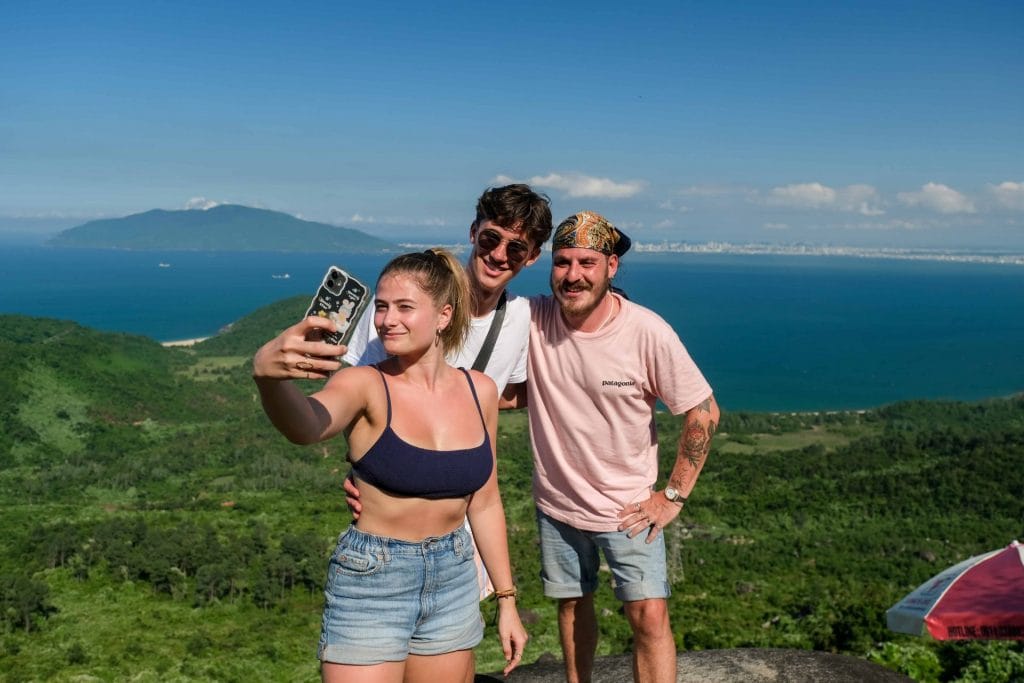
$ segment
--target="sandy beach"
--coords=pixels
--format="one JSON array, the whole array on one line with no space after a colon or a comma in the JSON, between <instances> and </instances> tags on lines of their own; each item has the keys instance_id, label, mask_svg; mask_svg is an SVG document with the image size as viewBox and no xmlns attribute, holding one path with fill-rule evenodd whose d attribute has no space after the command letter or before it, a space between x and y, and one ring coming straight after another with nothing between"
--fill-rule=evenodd
<instances>
[{"instance_id":1,"label":"sandy beach","mask_svg":"<svg viewBox=\"0 0 1024 683\"><path fill-rule=\"evenodd\" d=\"M191 346L207 339L210 337L200 337L198 338L176 340L161 342L162 345L166 347L184 347Z\"/></svg>"}]
</instances>

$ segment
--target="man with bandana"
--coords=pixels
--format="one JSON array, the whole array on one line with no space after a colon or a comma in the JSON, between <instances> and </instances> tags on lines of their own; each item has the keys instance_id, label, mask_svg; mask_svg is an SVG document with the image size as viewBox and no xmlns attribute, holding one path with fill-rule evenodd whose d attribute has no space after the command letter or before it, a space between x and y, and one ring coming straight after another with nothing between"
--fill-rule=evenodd
<instances>
[{"instance_id":1,"label":"man with bandana","mask_svg":"<svg viewBox=\"0 0 1024 683\"><path fill-rule=\"evenodd\" d=\"M611 286L622 256L630 247L630 239L597 213L581 212L563 221L555 231L552 248L551 295L532 298L527 387L502 407L528 406L534 461L533 489L540 532L544 593L558 600L558 620L568 682L585 683L591 680L598 630L592 595L598 586L599 550L603 552L634 635L634 680L649 683L676 681L676 651L666 603L670 594L663 531L680 514L704 464L720 415L712 390L672 328L655 313L626 299ZM658 463L654 411L659 398L672 413L683 417L675 462L664 489L656 489Z\"/></svg>"}]
</instances>

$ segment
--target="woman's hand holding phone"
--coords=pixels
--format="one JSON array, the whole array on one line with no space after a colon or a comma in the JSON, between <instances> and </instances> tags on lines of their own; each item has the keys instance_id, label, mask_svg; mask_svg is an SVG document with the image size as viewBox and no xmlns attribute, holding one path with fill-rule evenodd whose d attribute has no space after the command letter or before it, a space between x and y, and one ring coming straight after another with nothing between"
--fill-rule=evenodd
<instances>
[{"instance_id":1,"label":"woman's hand holding phone","mask_svg":"<svg viewBox=\"0 0 1024 683\"><path fill-rule=\"evenodd\" d=\"M326 379L342 366L340 359L347 349L344 345L338 345L316 340L318 336L336 333L336 324L328 318L312 316L306 318L285 330L258 350L253 359L253 377L271 379Z\"/></svg>"}]
</instances>

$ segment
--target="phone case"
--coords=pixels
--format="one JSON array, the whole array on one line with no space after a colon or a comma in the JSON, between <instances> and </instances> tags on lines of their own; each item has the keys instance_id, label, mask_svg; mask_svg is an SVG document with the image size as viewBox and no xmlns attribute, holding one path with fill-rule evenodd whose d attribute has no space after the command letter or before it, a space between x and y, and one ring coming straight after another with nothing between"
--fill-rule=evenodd
<instances>
[{"instance_id":1,"label":"phone case","mask_svg":"<svg viewBox=\"0 0 1024 683\"><path fill-rule=\"evenodd\" d=\"M311 303L306 315L325 317L334 321L338 332L325 334L322 340L334 344L347 344L351 337L356 323L368 304L369 298L369 290L364 284L337 266L331 266L327 271L319 288Z\"/></svg>"}]
</instances>

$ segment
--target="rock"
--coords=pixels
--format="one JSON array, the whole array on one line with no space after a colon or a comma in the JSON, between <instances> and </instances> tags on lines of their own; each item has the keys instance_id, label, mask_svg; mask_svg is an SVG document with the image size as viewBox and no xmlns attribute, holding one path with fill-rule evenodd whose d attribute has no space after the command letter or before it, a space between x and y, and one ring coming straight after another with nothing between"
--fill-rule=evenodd
<instances>
[{"instance_id":1,"label":"rock","mask_svg":"<svg viewBox=\"0 0 1024 683\"><path fill-rule=\"evenodd\" d=\"M880 666L855 657L808 650L749 648L745 649L711 650L680 653L677 683L804 683L821 681L831 683L911 683L911 679ZM565 680L562 661L549 661L520 666L507 680L516 683L561 683ZM632 660L630 655L599 657L595 665L593 683L630 683L632 679ZM474 683L498 683L506 680L499 674L478 674Z\"/></svg>"}]
</instances>

